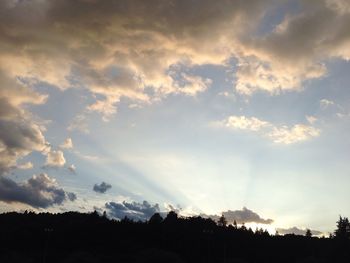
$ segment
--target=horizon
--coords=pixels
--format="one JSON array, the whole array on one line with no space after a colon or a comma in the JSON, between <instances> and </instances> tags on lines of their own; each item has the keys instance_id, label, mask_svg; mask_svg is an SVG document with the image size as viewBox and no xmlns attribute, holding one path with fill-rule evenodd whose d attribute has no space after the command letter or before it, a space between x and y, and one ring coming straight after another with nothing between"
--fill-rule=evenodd
<instances>
[{"instance_id":1,"label":"horizon","mask_svg":"<svg viewBox=\"0 0 350 263\"><path fill-rule=\"evenodd\" d=\"M270 231L274 229L301 233L309 229L320 235L332 234L339 215L348 217L350 213L349 141L350 119L350 28L350 3L345 0L300 1L296 0L209 1L167 1L59 0L8 0L0 2L0 212L32 210L37 212L106 211L110 218L120 219L124 216L146 220L151 213L174 211L184 216L202 215L214 217L223 215L228 219L264 227Z\"/></svg>"}]
</instances>

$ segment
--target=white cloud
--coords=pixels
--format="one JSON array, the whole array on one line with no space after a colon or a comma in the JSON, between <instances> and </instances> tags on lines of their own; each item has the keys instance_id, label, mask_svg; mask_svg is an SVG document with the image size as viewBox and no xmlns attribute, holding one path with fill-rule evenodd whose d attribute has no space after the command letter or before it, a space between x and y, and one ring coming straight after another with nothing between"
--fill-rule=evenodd
<instances>
[{"instance_id":1,"label":"white cloud","mask_svg":"<svg viewBox=\"0 0 350 263\"><path fill-rule=\"evenodd\" d=\"M55 151L56 150L49 151L46 157L45 167L63 167L66 162L65 158L64 157L63 152L59 150Z\"/></svg>"},{"instance_id":2,"label":"white cloud","mask_svg":"<svg viewBox=\"0 0 350 263\"><path fill-rule=\"evenodd\" d=\"M277 143L290 144L302 141L304 141L313 137L315 137L319 136L320 132L320 130L311 126L306 125L302 124L297 124L291 127L286 126L278 127L274 127L271 132L267 134L273 141Z\"/></svg>"},{"instance_id":3,"label":"white cloud","mask_svg":"<svg viewBox=\"0 0 350 263\"><path fill-rule=\"evenodd\" d=\"M245 130L259 133L263 136L272 139L276 143L286 144L290 144L302 141L315 137L319 136L320 130L312 126L307 125L303 124L296 124L291 127L284 125L280 126L276 126L269 122L261 120L255 117L237 116L233 115L220 122L219 121L220 126L232 129L241 130Z\"/></svg>"},{"instance_id":4,"label":"white cloud","mask_svg":"<svg viewBox=\"0 0 350 263\"><path fill-rule=\"evenodd\" d=\"M65 149L72 149L73 147L73 143L71 138L66 138L64 142L60 145L60 148Z\"/></svg>"},{"instance_id":5,"label":"white cloud","mask_svg":"<svg viewBox=\"0 0 350 263\"><path fill-rule=\"evenodd\" d=\"M251 118L243 116L230 116L224 121L224 125L229 128L245 130L258 131L265 127L269 126L270 125L268 122L257 119L259 118L251 117Z\"/></svg>"}]
</instances>

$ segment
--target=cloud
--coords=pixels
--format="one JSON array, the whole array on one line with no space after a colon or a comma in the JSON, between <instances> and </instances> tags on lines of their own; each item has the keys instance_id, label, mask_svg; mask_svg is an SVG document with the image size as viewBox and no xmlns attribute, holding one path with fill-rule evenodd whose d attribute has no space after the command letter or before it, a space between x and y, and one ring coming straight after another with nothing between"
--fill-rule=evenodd
<instances>
[{"instance_id":1,"label":"cloud","mask_svg":"<svg viewBox=\"0 0 350 263\"><path fill-rule=\"evenodd\" d=\"M194 96L199 93L204 91L212 84L212 80L207 78L208 79L204 79L198 76L191 76L184 73L181 76L183 82L185 82L181 84L180 81L174 81L174 85L177 89L177 93L181 93L190 96Z\"/></svg>"},{"instance_id":2,"label":"cloud","mask_svg":"<svg viewBox=\"0 0 350 263\"><path fill-rule=\"evenodd\" d=\"M162 98L170 94L181 94L193 96L206 90L212 81L176 66L181 65L187 69L198 65L213 64L225 64L239 44L239 36L244 32L253 32L254 25L258 25L270 1L229 1L217 3L208 0L189 2L176 1L168 2L157 0L147 3L141 0L103 1L82 1L54 0L50 1L18 1L8 5L1 2L1 8L6 14L0 18L0 24L8 25L1 30L0 66L11 79L18 77L32 83L48 83L62 89L78 86L85 88L97 97L95 102L88 106L88 110L100 112L107 121L117 110L117 104L123 96L138 102L148 103L152 100ZM176 77L172 74L175 69Z\"/></svg>"},{"instance_id":3,"label":"cloud","mask_svg":"<svg viewBox=\"0 0 350 263\"><path fill-rule=\"evenodd\" d=\"M274 127L273 129L268 135L275 143L292 144L297 142L304 141L313 137L315 137L319 136L320 132L319 130L311 126L306 125L302 124L297 124L291 127L286 126L278 127Z\"/></svg>"},{"instance_id":4,"label":"cloud","mask_svg":"<svg viewBox=\"0 0 350 263\"><path fill-rule=\"evenodd\" d=\"M47 146L45 139L38 125L26 119L12 119L12 120L0 117L0 175L4 173L17 166L17 160L26 156L33 151L42 152Z\"/></svg>"},{"instance_id":5,"label":"cloud","mask_svg":"<svg viewBox=\"0 0 350 263\"><path fill-rule=\"evenodd\" d=\"M93 186L93 190L98 193L104 193L109 189L113 187L110 184L103 182L102 183L98 185L99 184L96 184Z\"/></svg>"},{"instance_id":6,"label":"cloud","mask_svg":"<svg viewBox=\"0 0 350 263\"><path fill-rule=\"evenodd\" d=\"M321 99L320 101L320 105L322 109L325 109L329 107L330 106L334 105L334 102L330 100L326 99Z\"/></svg>"},{"instance_id":7,"label":"cloud","mask_svg":"<svg viewBox=\"0 0 350 263\"><path fill-rule=\"evenodd\" d=\"M29 205L36 208L47 208L56 205L60 205L68 199L74 201L76 198L75 194L67 192L58 186L56 180L50 177L47 174L43 173L38 175L35 175L26 181L18 183L9 178L0 175L0 200L7 203L21 203Z\"/></svg>"},{"instance_id":8,"label":"cloud","mask_svg":"<svg viewBox=\"0 0 350 263\"><path fill-rule=\"evenodd\" d=\"M232 1L170 1L155 0L150 3L141 0L103 1L83 1L53 0L49 1L13 1L11 5L1 2L1 8L5 12L0 21L4 26L1 30L0 68L11 82L21 79L31 83L45 82L56 86L61 89L77 86L84 88L96 96L95 101L88 105L88 110L101 113L106 121L117 112L117 105L123 96L137 102L148 103L171 94L182 94L193 96L206 90L211 81L195 74L189 70L196 66L211 64L231 67L228 62L233 56L238 61L237 66L235 89L240 93L249 95L259 90L275 94L288 90L302 90L303 81L323 77L327 72L326 61L334 58L349 59L350 55L348 27L349 17L348 4L343 0L300 1L300 11L294 14L287 14L269 31L261 34L260 25L265 23L270 10L286 3L272 0Z\"/></svg>"},{"instance_id":9,"label":"cloud","mask_svg":"<svg viewBox=\"0 0 350 263\"><path fill-rule=\"evenodd\" d=\"M273 219L265 219L261 218L258 214L249 209L245 207L244 206L242 210L229 210L222 212L222 214L226 219L229 224L233 224L235 220L237 224L250 223L269 224L273 223ZM210 215L202 214L199 216L205 217L209 217L213 219L215 221L216 221L221 217L218 215Z\"/></svg>"},{"instance_id":10,"label":"cloud","mask_svg":"<svg viewBox=\"0 0 350 263\"><path fill-rule=\"evenodd\" d=\"M68 166L68 168L67 168L70 173L75 174L76 174L76 168L74 164L70 164L72 165Z\"/></svg>"},{"instance_id":11,"label":"cloud","mask_svg":"<svg viewBox=\"0 0 350 263\"><path fill-rule=\"evenodd\" d=\"M184 210L178 205L179 206L175 206L173 205L168 203L164 203L165 210L168 212L173 211L177 213L178 214L179 214Z\"/></svg>"},{"instance_id":12,"label":"cloud","mask_svg":"<svg viewBox=\"0 0 350 263\"><path fill-rule=\"evenodd\" d=\"M73 147L73 143L71 138L66 138L64 142L60 145L60 148L65 149L72 149Z\"/></svg>"},{"instance_id":13,"label":"cloud","mask_svg":"<svg viewBox=\"0 0 350 263\"><path fill-rule=\"evenodd\" d=\"M273 223L273 219L265 219L261 218L258 214L250 210L245 207L244 206L242 210L234 210L236 211L229 210L225 212L222 212L222 215L226 218L227 222L231 222L232 224L235 219L237 223L237 224L248 223L255 222L253 223L269 224Z\"/></svg>"},{"instance_id":14,"label":"cloud","mask_svg":"<svg viewBox=\"0 0 350 263\"><path fill-rule=\"evenodd\" d=\"M261 90L274 94L278 94L283 91L288 90L301 90L303 81L325 76L327 70L325 61L335 58L347 60L350 58L350 51L349 47L350 39L349 31L347 25L349 22L349 13L347 8L348 4L341 0L323 0L319 1L300 1L300 12L293 14L287 14L275 27L272 31L260 36L251 35L241 42L245 42L244 48L242 48L242 54L238 59L239 61L237 75L236 90L241 93L249 95L256 91Z\"/></svg>"},{"instance_id":15,"label":"cloud","mask_svg":"<svg viewBox=\"0 0 350 263\"><path fill-rule=\"evenodd\" d=\"M290 144L299 142L307 140L311 138L319 136L320 130L312 126L303 124L296 124L290 127L285 125L280 126L276 126L269 122L261 120L255 117L238 116L232 115L222 121L215 123L219 126L224 127L235 130L245 130L259 133L263 136L271 139L276 143L286 144ZM309 118L309 122L311 119L313 122L316 120Z\"/></svg>"},{"instance_id":16,"label":"cloud","mask_svg":"<svg viewBox=\"0 0 350 263\"><path fill-rule=\"evenodd\" d=\"M54 167L58 168L59 167L63 167L66 162L65 158L64 157L63 152L59 150L55 151L56 150L52 150L47 153L45 165L44 167Z\"/></svg>"},{"instance_id":17,"label":"cloud","mask_svg":"<svg viewBox=\"0 0 350 263\"><path fill-rule=\"evenodd\" d=\"M145 221L149 219L154 213L159 213L160 211L159 206L158 204L152 205L147 202L148 201L143 201L143 203L131 202L131 203L124 201L122 203L110 202L105 204L105 206L108 211L110 216L111 216L118 219L122 219L126 216L129 218L137 221L138 220Z\"/></svg>"},{"instance_id":18,"label":"cloud","mask_svg":"<svg viewBox=\"0 0 350 263\"><path fill-rule=\"evenodd\" d=\"M76 194L72 192L68 192L70 193L67 193L67 198L71 201L75 201L77 198Z\"/></svg>"},{"instance_id":19,"label":"cloud","mask_svg":"<svg viewBox=\"0 0 350 263\"><path fill-rule=\"evenodd\" d=\"M87 118L86 115L83 114L79 114L73 119L67 128L68 131L79 131L86 134L89 134L90 132L86 118Z\"/></svg>"},{"instance_id":20,"label":"cloud","mask_svg":"<svg viewBox=\"0 0 350 263\"><path fill-rule=\"evenodd\" d=\"M22 164L17 165L17 168L23 170L32 169L33 167L33 163L31 162L27 162Z\"/></svg>"},{"instance_id":21,"label":"cloud","mask_svg":"<svg viewBox=\"0 0 350 263\"><path fill-rule=\"evenodd\" d=\"M317 120L317 118L313 116L306 116L307 121L311 124L314 124Z\"/></svg>"},{"instance_id":22,"label":"cloud","mask_svg":"<svg viewBox=\"0 0 350 263\"><path fill-rule=\"evenodd\" d=\"M265 127L270 125L268 122L260 120L254 117L249 118L244 116L229 116L224 122L224 126L235 129L247 130L254 131L258 131Z\"/></svg>"},{"instance_id":23,"label":"cloud","mask_svg":"<svg viewBox=\"0 0 350 263\"><path fill-rule=\"evenodd\" d=\"M87 112L99 112L106 122L118 111L118 104L122 98L128 98L132 104L151 103L172 94L194 96L210 87L211 80L194 73L193 68L209 64L225 66L228 70L232 65L227 62L234 57L238 62L236 66L235 89L238 93L249 95L261 90L273 94L278 94L286 90L302 90L304 81L325 76L327 71L326 62L334 58L348 60L350 56L348 26L350 13L346 1L340 0L301 1L299 11L294 14L287 14L269 31L261 35L261 25L269 19L267 15L277 4L282 5L286 3L274 0L230 1L170 1L155 0L150 3L141 0L101 1L84 1L52 0L50 1L14 1L9 4L6 0L0 7L5 13L0 19L0 23L5 26L1 29L0 68L2 75L0 82L6 91L10 97L16 97L16 105L24 103L43 103L46 97L27 88L20 87L24 82L33 85L44 82L65 89L77 86L86 89L94 96L94 100L87 108ZM81 116L72 122L68 129L79 129L85 132L89 131ZM11 87L16 86L23 92L17 94Z\"/></svg>"},{"instance_id":24,"label":"cloud","mask_svg":"<svg viewBox=\"0 0 350 263\"><path fill-rule=\"evenodd\" d=\"M23 105L36 105L45 103L47 96L42 94L40 94L32 89L29 83L23 82L16 78L10 75L0 62L0 175L5 173L14 168L24 168L26 166L17 165L17 161L34 151L43 152L47 146L47 143L42 132L43 126L32 120L30 113L22 109ZM1 55L1 47L0 49L0 57ZM29 168L29 163L26 167Z\"/></svg>"},{"instance_id":25,"label":"cloud","mask_svg":"<svg viewBox=\"0 0 350 263\"><path fill-rule=\"evenodd\" d=\"M170 1L154 0L150 3L141 0L101 1L88 1L53 0L49 1L0 1L0 9L4 11L0 19L0 40L2 44L0 48L0 175L18 166L16 161L35 151L44 152L47 146L42 127L23 109L24 105L40 105L47 101L48 96L37 91L35 87L43 83L52 85L62 90L77 87L87 90L92 96L93 100L80 115L74 118L67 129L89 133L86 114L98 111L106 122L118 111L118 103L124 98L136 105L153 103L171 94L194 96L209 89L212 81L196 73L195 68L206 65L220 65L230 70L232 58L239 63L235 67L235 91L249 96L258 91L264 91L275 95L287 90L301 90L305 81L326 76L328 61L335 58L346 60L350 59L349 4L343 0L300 1L299 12L285 15L272 30L261 34L261 25L269 19L266 14L281 1L270 0L230 1ZM297 124L293 126L277 126L268 134L263 135L278 143L292 143L318 136L320 131L309 125ZM248 118L239 120L231 119L230 127L261 132L267 127L263 120ZM56 151L56 164L62 165L64 157Z\"/></svg>"},{"instance_id":26,"label":"cloud","mask_svg":"<svg viewBox=\"0 0 350 263\"><path fill-rule=\"evenodd\" d=\"M297 227L293 227L289 228L278 228L275 230L279 232L278 233L283 235L287 234L304 235L306 234L306 229L301 229ZM323 234L322 232L315 230L311 230L312 235L319 236Z\"/></svg>"}]
</instances>

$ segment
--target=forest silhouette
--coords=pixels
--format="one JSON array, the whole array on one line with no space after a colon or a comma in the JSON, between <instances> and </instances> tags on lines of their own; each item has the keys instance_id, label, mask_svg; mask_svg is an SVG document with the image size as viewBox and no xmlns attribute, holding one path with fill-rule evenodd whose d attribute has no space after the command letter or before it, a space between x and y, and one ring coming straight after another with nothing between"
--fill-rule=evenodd
<instances>
[{"instance_id":1,"label":"forest silhouette","mask_svg":"<svg viewBox=\"0 0 350 263\"><path fill-rule=\"evenodd\" d=\"M134 221L126 217L121 220L108 219L106 213L100 214L95 211L91 213L68 212L56 214L27 212L22 213L12 212L0 214L0 262L6 263L17 262L63 262L115 262L136 263L140 262L165 263L185 262L212 263L289 262L350 262L350 224L348 218L342 217L336 222L334 234L329 237L312 237L311 231L307 231L305 236L291 234L281 235L270 235L266 230L260 229L253 230L236 224L227 225L226 219L222 217L216 222L209 218L195 217L180 217L173 211L168 213L164 218L158 213L154 214L148 221Z\"/></svg>"}]
</instances>

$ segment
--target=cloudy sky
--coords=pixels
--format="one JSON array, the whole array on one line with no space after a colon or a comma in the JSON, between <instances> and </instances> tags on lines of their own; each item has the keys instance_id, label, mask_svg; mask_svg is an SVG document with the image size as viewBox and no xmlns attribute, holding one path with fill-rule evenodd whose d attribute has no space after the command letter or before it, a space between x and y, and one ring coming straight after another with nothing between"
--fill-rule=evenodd
<instances>
[{"instance_id":1,"label":"cloudy sky","mask_svg":"<svg viewBox=\"0 0 350 263\"><path fill-rule=\"evenodd\" d=\"M349 216L350 155L350 63L350 2L346 0L234 0L230 1L194 0L120 0L3 0L0 6L0 211L32 209L36 211L60 211L75 210L85 212L95 209L107 210L110 216L130 215L142 219L156 211L178 210L182 214L224 215L245 222L259 223L281 229L316 229L322 232L333 231L339 215Z\"/></svg>"}]
</instances>

